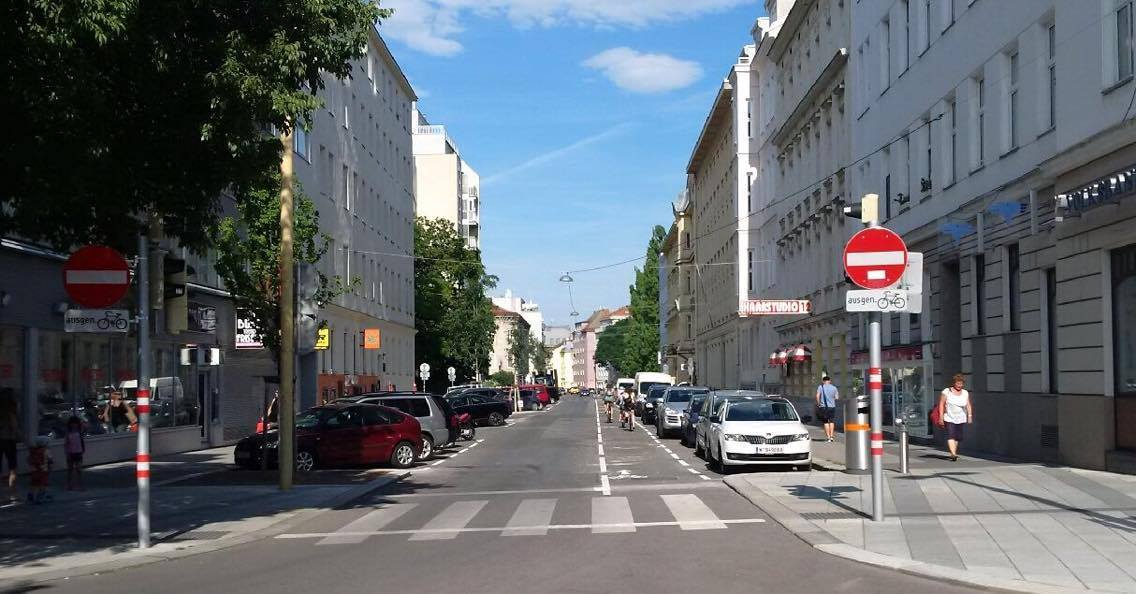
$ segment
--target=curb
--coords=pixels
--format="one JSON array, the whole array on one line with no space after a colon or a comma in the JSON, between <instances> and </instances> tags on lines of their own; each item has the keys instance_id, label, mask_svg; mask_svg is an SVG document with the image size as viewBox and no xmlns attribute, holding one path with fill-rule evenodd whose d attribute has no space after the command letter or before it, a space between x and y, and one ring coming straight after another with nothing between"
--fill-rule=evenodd
<instances>
[{"instance_id":1,"label":"curb","mask_svg":"<svg viewBox=\"0 0 1136 594\"><path fill-rule=\"evenodd\" d=\"M132 550L113 558L114 568L107 569L107 558L62 569L51 569L10 578L0 579L0 591L21 591L20 587L54 580L98 574L107 574L163 561L169 561L223 550L265 539L284 532L323 513L329 509L336 509L380 489L409 477L412 473L405 471L398 474L385 475L345 490L322 501L312 503L305 509L263 528L235 536L197 544L159 543L146 550Z\"/></svg>"},{"instance_id":2,"label":"curb","mask_svg":"<svg viewBox=\"0 0 1136 594\"><path fill-rule=\"evenodd\" d=\"M987 576L973 572L890 556L855 547L841 541L791 509L753 487L738 483L743 481L744 477L727 477L723 482L734 491L764 512L795 536L818 551L841 558L940 582L998 592L1057 594L1076 592L1089 593L1095 590L1073 589L1047 584Z\"/></svg>"}]
</instances>

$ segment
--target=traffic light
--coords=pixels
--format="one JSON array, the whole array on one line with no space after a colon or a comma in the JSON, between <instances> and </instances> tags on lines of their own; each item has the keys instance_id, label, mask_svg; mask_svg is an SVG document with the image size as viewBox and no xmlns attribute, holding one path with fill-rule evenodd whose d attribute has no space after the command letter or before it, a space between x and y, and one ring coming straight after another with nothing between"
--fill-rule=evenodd
<instances>
[{"instance_id":1,"label":"traffic light","mask_svg":"<svg viewBox=\"0 0 1136 594\"><path fill-rule=\"evenodd\" d=\"M866 224L878 222L878 195L874 194L865 194L859 205L848 205L843 208L844 215L853 218L857 218Z\"/></svg>"},{"instance_id":2,"label":"traffic light","mask_svg":"<svg viewBox=\"0 0 1136 594\"><path fill-rule=\"evenodd\" d=\"M297 353L303 355L315 352L319 328L318 319L319 305L316 300L316 296L320 288L320 277L315 265L307 263L301 263L296 265L296 321Z\"/></svg>"},{"instance_id":3,"label":"traffic light","mask_svg":"<svg viewBox=\"0 0 1136 594\"><path fill-rule=\"evenodd\" d=\"M187 266L184 259L167 257L163 261L163 281L163 294L166 330L171 334L177 334L188 328L188 298L186 289L187 273Z\"/></svg>"}]
</instances>

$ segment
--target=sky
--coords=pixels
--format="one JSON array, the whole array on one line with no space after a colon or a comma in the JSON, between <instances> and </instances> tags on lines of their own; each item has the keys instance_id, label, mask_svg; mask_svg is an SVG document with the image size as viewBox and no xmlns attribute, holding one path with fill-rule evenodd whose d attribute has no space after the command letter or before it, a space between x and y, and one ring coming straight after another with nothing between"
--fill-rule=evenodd
<instances>
[{"instance_id":1,"label":"sky","mask_svg":"<svg viewBox=\"0 0 1136 594\"><path fill-rule=\"evenodd\" d=\"M434 125L444 125L463 156L481 175L482 251L487 270L500 278L496 295L508 290L542 307L547 325L570 325L573 306L583 320L596 308L625 306L637 261L599 271L573 273L572 299L561 274L645 256L652 226L668 228L673 220L671 204L685 185L685 168L718 88L744 44L753 42L748 35L762 3L757 0L384 0L381 5L397 11L379 29L419 96L419 108Z\"/></svg>"}]
</instances>

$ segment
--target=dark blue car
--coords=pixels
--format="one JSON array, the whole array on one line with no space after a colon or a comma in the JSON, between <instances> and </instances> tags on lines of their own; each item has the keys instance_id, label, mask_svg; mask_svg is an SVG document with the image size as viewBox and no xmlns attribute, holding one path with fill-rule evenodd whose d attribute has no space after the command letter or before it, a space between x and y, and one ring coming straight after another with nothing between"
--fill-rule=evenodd
<instances>
[{"instance_id":1,"label":"dark blue car","mask_svg":"<svg viewBox=\"0 0 1136 594\"><path fill-rule=\"evenodd\" d=\"M681 437L681 443L685 446L690 447L694 447L696 436L696 426L698 422L699 410L708 394L700 393L692 396L689 404L682 414Z\"/></svg>"}]
</instances>

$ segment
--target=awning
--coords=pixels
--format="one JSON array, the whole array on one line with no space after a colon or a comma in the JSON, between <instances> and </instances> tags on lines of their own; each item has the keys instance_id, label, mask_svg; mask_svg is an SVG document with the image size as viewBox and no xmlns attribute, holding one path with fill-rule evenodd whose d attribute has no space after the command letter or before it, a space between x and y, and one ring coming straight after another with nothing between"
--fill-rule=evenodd
<instances>
[{"instance_id":1,"label":"awning","mask_svg":"<svg viewBox=\"0 0 1136 594\"><path fill-rule=\"evenodd\" d=\"M797 346L793 352L793 360L796 362L804 362L812 359L812 352L806 345L802 344Z\"/></svg>"}]
</instances>

